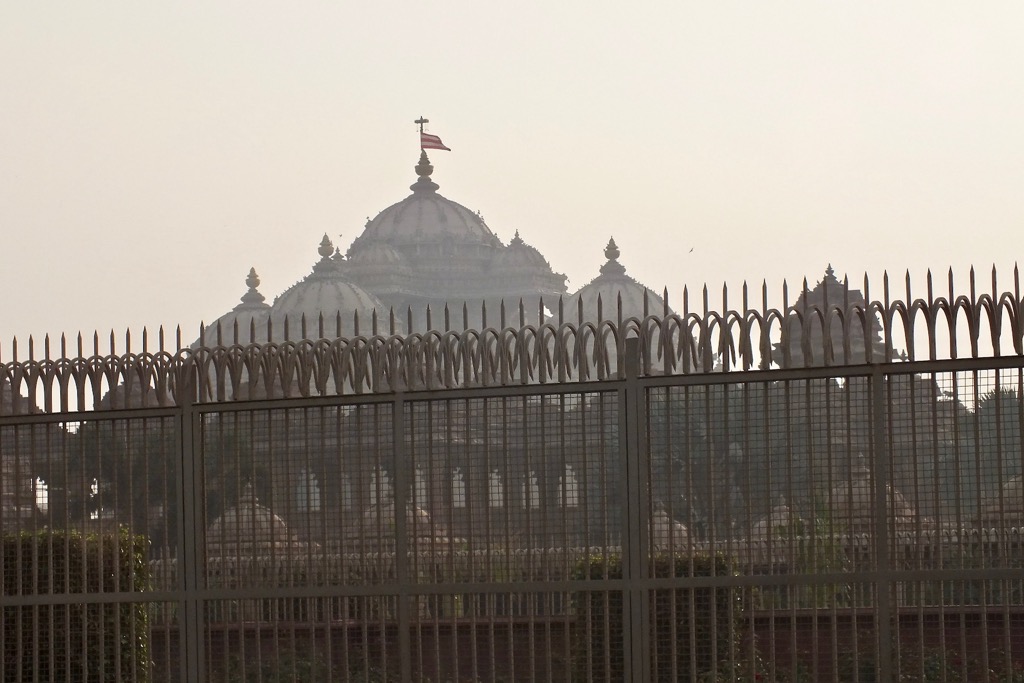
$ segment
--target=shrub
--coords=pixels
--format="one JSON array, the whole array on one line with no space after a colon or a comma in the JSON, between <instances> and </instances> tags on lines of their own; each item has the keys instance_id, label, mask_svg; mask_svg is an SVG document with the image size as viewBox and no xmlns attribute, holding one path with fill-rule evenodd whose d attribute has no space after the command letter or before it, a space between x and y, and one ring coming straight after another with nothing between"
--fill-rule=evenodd
<instances>
[{"instance_id":1,"label":"shrub","mask_svg":"<svg viewBox=\"0 0 1024 683\"><path fill-rule=\"evenodd\" d=\"M723 557L658 555L651 560L652 577L680 579L673 588L650 590L651 648L652 677L659 681L730 680L717 675L729 670L732 663L740 669L750 669L743 660L742 588L734 587L687 587L686 578L734 575L730 563ZM573 671L575 680L624 680L624 619L622 593L617 591L580 591L573 597L577 623L573 639ZM579 580L622 579L623 574L621 557L592 556L581 561L574 569L573 578Z\"/></svg>"},{"instance_id":2,"label":"shrub","mask_svg":"<svg viewBox=\"0 0 1024 683\"><path fill-rule=\"evenodd\" d=\"M142 602L83 602L81 598L111 591L137 591L145 588L148 577L145 557L148 541L143 537L130 535L125 529L118 533L84 535L74 532L44 530L4 535L2 541L2 569L0 575L4 596L62 596L63 601L51 603L2 607L3 683L25 680L72 680L86 683L127 680L144 682L149 680L149 632L146 605Z\"/></svg>"}]
</instances>

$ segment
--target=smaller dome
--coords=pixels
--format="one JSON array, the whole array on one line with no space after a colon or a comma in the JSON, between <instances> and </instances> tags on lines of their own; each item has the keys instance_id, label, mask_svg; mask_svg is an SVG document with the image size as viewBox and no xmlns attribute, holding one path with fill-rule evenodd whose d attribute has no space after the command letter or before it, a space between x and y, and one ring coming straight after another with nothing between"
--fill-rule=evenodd
<instances>
[{"instance_id":1,"label":"smaller dome","mask_svg":"<svg viewBox=\"0 0 1024 683\"><path fill-rule=\"evenodd\" d=\"M227 510L207 528L206 539L209 554L216 556L246 555L251 556L289 547L299 547L303 545L289 530L285 522L268 508L260 504L254 492L251 484L247 484L235 506Z\"/></svg>"},{"instance_id":2,"label":"smaller dome","mask_svg":"<svg viewBox=\"0 0 1024 683\"><path fill-rule=\"evenodd\" d=\"M572 295L567 302L565 309L570 320L575 318L582 302L583 320L590 322L617 321L619 317L619 303L621 299L621 320L634 317L642 320L647 315L663 315L665 311L665 300L653 291L626 274L626 270L617 260L620 253L614 239L610 239L604 253L608 261L600 268L600 275Z\"/></svg>"},{"instance_id":3,"label":"smaller dome","mask_svg":"<svg viewBox=\"0 0 1024 683\"><path fill-rule=\"evenodd\" d=\"M759 520L752 528L751 539L759 541L766 541L770 538L791 537L802 535L805 531L803 520L797 515L784 503L780 503L769 512L768 516Z\"/></svg>"},{"instance_id":4,"label":"smaller dome","mask_svg":"<svg viewBox=\"0 0 1024 683\"><path fill-rule=\"evenodd\" d=\"M267 341L267 321L269 317L270 307L265 301L265 297L258 291L260 280L255 268L251 268L245 280L248 290L240 299L240 303L227 313L221 316L208 325L204 325L202 337L194 346L202 345L208 346Z\"/></svg>"},{"instance_id":5,"label":"smaller dome","mask_svg":"<svg viewBox=\"0 0 1024 683\"><path fill-rule=\"evenodd\" d=\"M688 528L680 522L674 520L663 510L659 509L653 513L651 520L651 541L656 551L663 552L675 552L688 551L690 547L690 538Z\"/></svg>"},{"instance_id":6,"label":"smaller dome","mask_svg":"<svg viewBox=\"0 0 1024 683\"><path fill-rule=\"evenodd\" d=\"M874 529L874 484L867 469L859 466L853 473L849 481L833 489L830 496L830 510L837 532L860 533L871 533ZM917 516L916 511L899 491L887 484L885 488L886 494L886 508L892 516L897 529L913 525Z\"/></svg>"},{"instance_id":7,"label":"smaller dome","mask_svg":"<svg viewBox=\"0 0 1024 683\"><path fill-rule=\"evenodd\" d=\"M337 319L340 315L343 334L354 334L354 317L358 316L360 334L370 334L374 312L382 322L388 319L388 310L378 298L350 280L345 271L349 266L342 258L335 259L333 246L325 234L319 250L322 259L314 266L311 274L279 295L270 309L270 319L273 325L272 333L275 339L294 339L318 335L320 317L324 320L324 335L333 336ZM304 320L306 334L301 333Z\"/></svg>"},{"instance_id":8,"label":"smaller dome","mask_svg":"<svg viewBox=\"0 0 1024 683\"><path fill-rule=\"evenodd\" d=\"M537 270L550 273L552 268L546 258L534 247L524 242L521 238L517 230L509 245L497 254L492 264L492 268L496 271L516 271L524 269Z\"/></svg>"}]
</instances>

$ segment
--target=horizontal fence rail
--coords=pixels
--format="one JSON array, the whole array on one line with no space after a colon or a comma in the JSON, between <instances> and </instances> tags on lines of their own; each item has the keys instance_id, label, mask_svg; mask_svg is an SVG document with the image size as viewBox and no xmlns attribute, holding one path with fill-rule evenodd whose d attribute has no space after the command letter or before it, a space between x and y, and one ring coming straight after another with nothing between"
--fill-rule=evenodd
<instances>
[{"instance_id":1,"label":"horizontal fence rail","mask_svg":"<svg viewBox=\"0 0 1024 683\"><path fill-rule=\"evenodd\" d=\"M255 341L255 329L205 330L194 345L126 336L121 351L86 342L16 346L0 368L0 528L3 532L0 680L113 681L776 681L1024 681L1024 372L1019 289L979 293L971 275L968 295L929 287L926 298L891 299L887 281L880 302L829 275L778 310L751 307L744 289L738 308L689 305L593 324L558 307L531 325L524 308L481 330L460 330L446 313L441 331L393 335L395 319L343 336L340 321L296 326L303 339Z\"/></svg>"}]
</instances>

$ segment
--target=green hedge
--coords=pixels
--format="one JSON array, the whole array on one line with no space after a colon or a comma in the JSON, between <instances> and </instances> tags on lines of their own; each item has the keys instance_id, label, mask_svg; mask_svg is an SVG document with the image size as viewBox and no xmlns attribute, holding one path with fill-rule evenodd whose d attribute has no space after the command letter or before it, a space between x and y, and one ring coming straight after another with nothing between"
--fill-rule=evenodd
<instances>
[{"instance_id":1,"label":"green hedge","mask_svg":"<svg viewBox=\"0 0 1024 683\"><path fill-rule=\"evenodd\" d=\"M684 588L686 581L679 581L679 587L653 590L650 597L652 681L732 680L718 672L747 670L750 663L743 663L742 589L737 587L711 588ZM574 681L619 681L627 679L624 667L624 619L622 593L617 591L584 591L574 594L574 607L577 621L573 639L573 663ZM732 576L734 572L729 561L722 557L659 555L652 559L651 568L653 577L685 579L691 577ZM599 555L582 560L574 569L573 578L579 580L623 579L621 556L616 555L606 560Z\"/></svg>"},{"instance_id":2,"label":"green hedge","mask_svg":"<svg viewBox=\"0 0 1024 683\"><path fill-rule=\"evenodd\" d=\"M65 680L86 683L126 680L144 682L149 680L149 632L146 605L142 602L84 603L76 600L79 596L144 590L148 579L146 556L147 539L123 531L117 533L84 535L74 532L44 530L36 533L5 534L2 539L2 568L0 572L4 596L62 596L62 601L55 604L2 606L2 678L5 683L27 680Z\"/></svg>"}]
</instances>

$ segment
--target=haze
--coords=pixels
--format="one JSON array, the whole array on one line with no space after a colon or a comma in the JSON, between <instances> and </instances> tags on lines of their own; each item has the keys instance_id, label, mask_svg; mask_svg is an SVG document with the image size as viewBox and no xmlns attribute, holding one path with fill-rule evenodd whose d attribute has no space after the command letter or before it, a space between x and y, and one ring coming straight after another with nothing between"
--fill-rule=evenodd
<instances>
[{"instance_id":1,"label":"haze","mask_svg":"<svg viewBox=\"0 0 1024 683\"><path fill-rule=\"evenodd\" d=\"M929 266L942 275L952 266L963 289L972 263L988 288L993 264L1007 289L1024 242L1021 188L1024 184L1024 6L1017 3L664 3L630 8L564 0L557 3L267 3L7 3L0 7L0 292L0 349L15 335L181 325L191 331L237 304L249 267L256 266L269 299L308 273L324 232L344 249L378 211L406 196L419 150L415 119L422 114L453 151L431 153L441 194L480 212L506 244L516 230L578 288L596 275L608 237L614 235L630 275L677 300L684 286L696 291L708 282L717 301L726 281L737 304L741 282L766 283L776 305L784 282L817 281L829 263L859 283L866 271L880 290L883 269L902 283L905 268L921 283Z\"/></svg>"}]
</instances>

